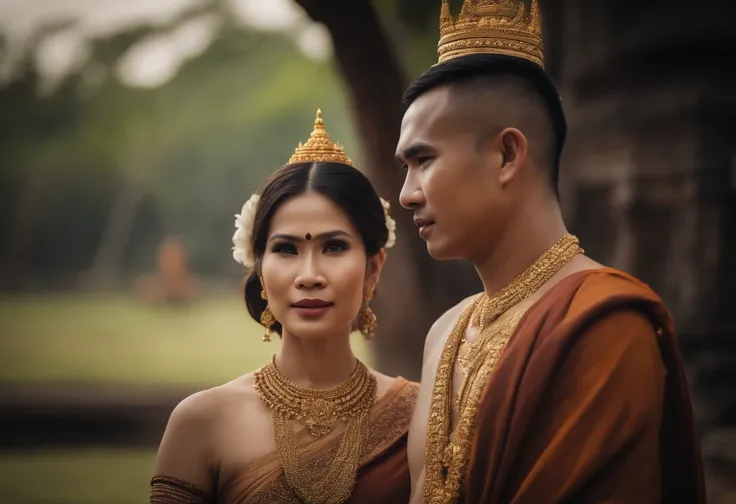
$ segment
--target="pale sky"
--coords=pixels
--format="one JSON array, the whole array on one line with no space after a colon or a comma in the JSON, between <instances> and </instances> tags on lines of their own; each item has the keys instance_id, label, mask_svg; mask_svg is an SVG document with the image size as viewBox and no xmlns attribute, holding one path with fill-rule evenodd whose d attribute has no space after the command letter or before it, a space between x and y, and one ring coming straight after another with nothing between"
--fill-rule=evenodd
<instances>
[{"instance_id":1,"label":"pale sky","mask_svg":"<svg viewBox=\"0 0 736 504\"><path fill-rule=\"evenodd\" d=\"M7 78L12 70L12 66L30 35L46 23L68 19L76 21L72 27L47 38L41 45L36 55L37 66L47 78L50 88L67 74L85 63L88 57L88 40L93 37L115 33L144 23L165 25L182 12L204 0L0 0L0 31L10 39L8 60L0 63L0 79ZM168 33L144 39L121 58L116 74L123 82L132 86L154 87L163 84L175 75L182 64L207 49L221 22L217 16L199 16ZM244 24L258 29L282 31L292 36L296 47L312 58L323 59L331 55L332 47L329 35L323 26L313 23L293 0L228 0L233 14Z\"/></svg>"}]
</instances>

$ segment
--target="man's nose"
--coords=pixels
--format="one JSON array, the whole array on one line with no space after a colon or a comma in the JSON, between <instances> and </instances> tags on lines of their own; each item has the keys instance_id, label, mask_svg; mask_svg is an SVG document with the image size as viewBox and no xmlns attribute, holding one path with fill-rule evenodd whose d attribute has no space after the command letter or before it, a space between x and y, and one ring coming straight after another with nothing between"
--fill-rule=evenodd
<instances>
[{"instance_id":1,"label":"man's nose","mask_svg":"<svg viewBox=\"0 0 736 504\"><path fill-rule=\"evenodd\" d=\"M408 209L412 209L424 205L425 202L423 193L419 184L415 177L410 170L407 170L407 174L399 196L399 201L402 207Z\"/></svg>"}]
</instances>

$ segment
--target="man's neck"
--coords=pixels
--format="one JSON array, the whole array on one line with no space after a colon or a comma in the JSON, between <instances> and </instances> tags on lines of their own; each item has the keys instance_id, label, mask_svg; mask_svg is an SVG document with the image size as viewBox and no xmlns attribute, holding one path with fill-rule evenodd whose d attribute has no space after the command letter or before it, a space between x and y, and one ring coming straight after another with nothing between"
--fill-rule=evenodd
<instances>
[{"instance_id":1,"label":"man's neck","mask_svg":"<svg viewBox=\"0 0 736 504\"><path fill-rule=\"evenodd\" d=\"M559 207L555 204L541 212L524 212L513 222L508 225L501 239L486 256L473 262L483 284L485 292L490 296L494 296L517 276L530 266L567 232L562 217ZM534 214L544 216L538 219Z\"/></svg>"}]
</instances>

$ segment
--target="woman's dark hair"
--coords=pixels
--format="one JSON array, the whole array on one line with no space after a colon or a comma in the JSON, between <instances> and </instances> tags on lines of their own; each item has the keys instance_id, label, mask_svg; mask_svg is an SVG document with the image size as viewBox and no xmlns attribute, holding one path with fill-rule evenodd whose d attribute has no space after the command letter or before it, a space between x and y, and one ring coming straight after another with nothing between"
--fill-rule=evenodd
<instances>
[{"instance_id":1,"label":"woman's dark hair","mask_svg":"<svg viewBox=\"0 0 736 504\"><path fill-rule=\"evenodd\" d=\"M345 212L359 232L368 257L375 256L384 246L388 238L384 210L379 197L367 177L353 167L339 163L316 162L289 164L278 170L269 180L261 193L255 214L253 229L253 247L255 263L245 283L244 294L245 302L250 315L260 323L260 317L267 305L267 301L262 299L261 294L263 288L259 279L260 263L265 252L271 221L278 208L288 200L309 191L313 191L327 197ZM282 328L277 321L271 328L280 335Z\"/></svg>"}]
</instances>

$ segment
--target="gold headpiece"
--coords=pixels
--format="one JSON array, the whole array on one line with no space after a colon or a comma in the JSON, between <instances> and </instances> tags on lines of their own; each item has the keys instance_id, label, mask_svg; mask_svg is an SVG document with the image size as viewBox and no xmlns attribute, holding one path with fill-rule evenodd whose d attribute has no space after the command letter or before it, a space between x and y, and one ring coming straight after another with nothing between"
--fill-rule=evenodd
<instances>
[{"instance_id":1,"label":"gold headpiece","mask_svg":"<svg viewBox=\"0 0 736 504\"><path fill-rule=\"evenodd\" d=\"M544 67L541 13L538 0L531 0L531 7L528 13L524 0L464 0L458 19L453 19L450 10L449 0L442 0L440 19L440 40L438 44L438 63L462 56L473 54L500 54L526 59Z\"/></svg>"},{"instance_id":2,"label":"gold headpiece","mask_svg":"<svg viewBox=\"0 0 736 504\"><path fill-rule=\"evenodd\" d=\"M336 143L332 143L328 134L325 129L321 111L319 108L317 112L313 130L307 142L303 144L300 142L294 153L289 160L287 164L310 162L331 162L340 163L352 166L352 162L346 155L343 147Z\"/></svg>"}]
</instances>

